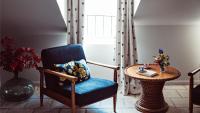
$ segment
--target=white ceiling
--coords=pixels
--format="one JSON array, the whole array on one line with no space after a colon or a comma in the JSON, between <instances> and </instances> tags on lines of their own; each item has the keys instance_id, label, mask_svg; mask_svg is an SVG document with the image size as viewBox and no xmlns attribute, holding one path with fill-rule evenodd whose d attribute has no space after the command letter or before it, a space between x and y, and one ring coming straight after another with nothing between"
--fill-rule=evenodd
<instances>
[{"instance_id":1,"label":"white ceiling","mask_svg":"<svg viewBox=\"0 0 200 113\"><path fill-rule=\"evenodd\" d=\"M141 0L140 4L135 15L135 21L136 24L147 25L189 25L199 24L200 26L200 0Z\"/></svg>"}]
</instances>

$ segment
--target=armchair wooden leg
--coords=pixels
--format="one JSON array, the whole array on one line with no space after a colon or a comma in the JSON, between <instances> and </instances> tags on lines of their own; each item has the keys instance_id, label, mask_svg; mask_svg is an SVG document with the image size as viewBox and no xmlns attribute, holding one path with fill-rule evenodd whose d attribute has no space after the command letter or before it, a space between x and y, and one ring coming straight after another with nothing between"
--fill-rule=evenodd
<instances>
[{"instance_id":1,"label":"armchair wooden leg","mask_svg":"<svg viewBox=\"0 0 200 113\"><path fill-rule=\"evenodd\" d=\"M43 85L44 79L43 81L44 77L44 71L42 70L40 70L40 106L43 106L43 93L44 83Z\"/></svg>"},{"instance_id":2,"label":"armchair wooden leg","mask_svg":"<svg viewBox=\"0 0 200 113\"><path fill-rule=\"evenodd\" d=\"M113 98L113 107L114 113L116 113L116 105L117 95L114 95Z\"/></svg>"},{"instance_id":3,"label":"armchair wooden leg","mask_svg":"<svg viewBox=\"0 0 200 113\"><path fill-rule=\"evenodd\" d=\"M76 106L74 105L72 105L72 109L71 107L72 113L76 113Z\"/></svg>"},{"instance_id":4,"label":"armchair wooden leg","mask_svg":"<svg viewBox=\"0 0 200 113\"><path fill-rule=\"evenodd\" d=\"M40 93L40 106L43 106L43 95L44 94Z\"/></svg>"},{"instance_id":5,"label":"armchair wooden leg","mask_svg":"<svg viewBox=\"0 0 200 113\"><path fill-rule=\"evenodd\" d=\"M189 106L189 113L193 113L193 105L190 101Z\"/></svg>"},{"instance_id":6,"label":"armchair wooden leg","mask_svg":"<svg viewBox=\"0 0 200 113\"><path fill-rule=\"evenodd\" d=\"M72 108L72 113L76 113L76 109L75 96L75 82L74 80L71 84L72 91L71 94L71 100L72 98L71 102L73 103L71 103L72 107L71 110Z\"/></svg>"},{"instance_id":7,"label":"armchair wooden leg","mask_svg":"<svg viewBox=\"0 0 200 113\"><path fill-rule=\"evenodd\" d=\"M193 107L192 96L193 82L193 76L190 76L190 80L189 91L189 113L193 113Z\"/></svg>"}]
</instances>

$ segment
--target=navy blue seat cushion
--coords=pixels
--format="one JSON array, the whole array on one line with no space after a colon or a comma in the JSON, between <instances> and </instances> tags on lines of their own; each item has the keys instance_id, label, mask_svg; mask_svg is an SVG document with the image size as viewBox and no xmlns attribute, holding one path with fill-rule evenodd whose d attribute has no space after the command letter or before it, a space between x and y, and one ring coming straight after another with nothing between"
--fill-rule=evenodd
<instances>
[{"instance_id":1,"label":"navy blue seat cushion","mask_svg":"<svg viewBox=\"0 0 200 113\"><path fill-rule=\"evenodd\" d=\"M81 106L87 105L110 97L117 93L118 85L118 84L112 81L98 78L95 78L91 77L91 78L83 82L79 83L77 83L75 87L76 105ZM70 98L71 96L71 86L66 86L65 88L61 87L57 88L57 92L61 93L62 95Z\"/></svg>"},{"instance_id":2,"label":"navy blue seat cushion","mask_svg":"<svg viewBox=\"0 0 200 113\"><path fill-rule=\"evenodd\" d=\"M86 60L85 55L83 50L82 45L78 44L70 44L68 45L56 47L51 48L43 49L41 53L41 57L43 66L45 69L53 69L53 65L56 64L63 64L72 61L78 61L82 59ZM51 76L45 76L46 87L53 90L60 86L59 83L60 81L59 77L53 76L49 75Z\"/></svg>"},{"instance_id":3,"label":"navy blue seat cushion","mask_svg":"<svg viewBox=\"0 0 200 113\"><path fill-rule=\"evenodd\" d=\"M198 104L196 105L200 105L200 85L196 86L192 91L192 99L193 103Z\"/></svg>"}]
</instances>

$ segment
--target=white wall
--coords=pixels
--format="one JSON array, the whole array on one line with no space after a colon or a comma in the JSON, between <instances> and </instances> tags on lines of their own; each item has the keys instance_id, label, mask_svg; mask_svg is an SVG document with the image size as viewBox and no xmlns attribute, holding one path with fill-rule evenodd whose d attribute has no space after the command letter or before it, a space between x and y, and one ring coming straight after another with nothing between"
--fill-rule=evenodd
<instances>
[{"instance_id":1,"label":"white wall","mask_svg":"<svg viewBox=\"0 0 200 113\"><path fill-rule=\"evenodd\" d=\"M200 43L199 45L200 39L200 6L200 1L198 0L142 0L135 16L136 32L137 44L139 60L139 63L152 63L153 59L152 57L158 53L158 48L163 48L170 57L171 65L177 67L181 71L182 75L178 80L181 82L188 82L188 78L187 73L196 67L200 65Z\"/></svg>"},{"instance_id":2,"label":"white wall","mask_svg":"<svg viewBox=\"0 0 200 113\"><path fill-rule=\"evenodd\" d=\"M156 26L151 25L149 26L137 26L136 29L137 45L138 49L139 63L152 63L153 59L152 55L153 56L158 54L158 48L163 48L165 51L170 57L170 61L171 65L176 67L181 71L182 75L180 78L182 80L188 80L187 73L196 67L200 65L200 52L199 54L200 46L199 44L200 40L200 36L199 29L200 31L200 26L172 26L167 26L159 25L161 26L156 25Z\"/></svg>"},{"instance_id":3,"label":"white wall","mask_svg":"<svg viewBox=\"0 0 200 113\"><path fill-rule=\"evenodd\" d=\"M10 0L3 0L3 3L1 8L3 8L3 34L6 35L10 35L16 38L17 46L20 47L22 46L35 48L37 53L40 55L42 49L66 44L66 26L63 19L57 4L56 0L14 0L16 1ZM39 79L39 74L37 71L33 69L28 69L30 70L24 70L21 74L20 72L20 76L27 78L33 81L38 81ZM12 73L9 73L1 70L2 80L2 81L6 81L8 79L12 77Z\"/></svg>"}]
</instances>

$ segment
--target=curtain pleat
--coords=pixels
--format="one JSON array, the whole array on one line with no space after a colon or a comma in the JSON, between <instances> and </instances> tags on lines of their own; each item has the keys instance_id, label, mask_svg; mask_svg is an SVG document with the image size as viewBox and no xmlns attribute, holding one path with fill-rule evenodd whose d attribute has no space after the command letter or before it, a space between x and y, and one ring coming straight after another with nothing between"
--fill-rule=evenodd
<instances>
[{"instance_id":1,"label":"curtain pleat","mask_svg":"<svg viewBox=\"0 0 200 113\"><path fill-rule=\"evenodd\" d=\"M122 88L122 92L124 95L128 95L129 93L133 94L137 94L140 93L141 89L140 83L139 81L129 77L124 74L124 70L126 67L137 63L137 54L136 41L134 27L134 4L134 0L118 0L118 5L117 24L117 29L116 48L116 62L119 67L120 65L120 71L118 76L120 85Z\"/></svg>"},{"instance_id":2,"label":"curtain pleat","mask_svg":"<svg viewBox=\"0 0 200 113\"><path fill-rule=\"evenodd\" d=\"M84 6L85 4L84 0L67 0L67 43L70 44L82 44L83 40L84 23Z\"/></svg>"}]
</instances>

